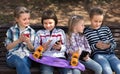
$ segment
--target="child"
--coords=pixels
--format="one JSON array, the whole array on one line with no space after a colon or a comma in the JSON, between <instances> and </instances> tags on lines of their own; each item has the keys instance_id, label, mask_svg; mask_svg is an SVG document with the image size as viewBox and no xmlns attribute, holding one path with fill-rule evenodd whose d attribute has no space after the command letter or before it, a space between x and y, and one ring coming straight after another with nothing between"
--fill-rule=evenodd
<instances>
[{"instance_id":1,"label":"child","mask_svg":"<svg viewBox=\"0 0 120 74\"><path fill-rule=\"evenodd\" d=\"M43 25L43 27L46 29L40 30L36 33L36 35L34 45L35 49L36 48L41 45L43 46L44 50L43 54L41 55L46 56L61 58L65 59L64 52L65 54L66 48L65 44L66 40L66 37L64 31L61 29L59 29L55 28L57 24L58 20L57 21L57 16L55 14L52 10L48 10L44 11L42 15L41 22ZM44 74L53 74L53 72L55 68L56 67L45 65L46 64L42 64L41 67L41 73ZM66 74L66 69L64 68L58 68L58 69L60 73L61 74Z\"/></svg>"},{"instance_id":2,"label":"child","mask_svg":"<svg viewBox=\"0 0 120 74\"><path fill-rule=\"evenodd\" d=\"M91 27L86 28L84 33L85 33L86 36L88 40L92 50L92 55L93 59L101 65L103 70L103 74L112 74L112 70L115 71L115 74L120 74L120 60L116 57L114 53L114 49L116 48L116 44L113 38L112 34L110 30L107 26L102 26L102 24L104 17L104 13L102 9L100 8L94 8L92 9L91 10L89 14L90 18L91 25L89 26Z\"/></svg>"},{"instance_id":3,"label":"child","mask_svg":"<svg viewBox=\"0 0 120 74\"><path fill-rule=\"evenodd\" d=\"M17 7L14 12L14 16L16 21L16 24L9 29L7 31L6 36L7 34L6 43L6 47L8 51L7 55L7 59L6 59L8 66L10 66L12 68L16 68L17 72L17 74L31 74L30 71L30 61L28 57L31 50L32 52L34 48L34 46L32 44L34 40L34 36L35 32L29 25L30 25L30 12L27 8L20 6L22 7Z\"/></svg>"},{"instance_id":4,"label":"child","mask_svg":"<svg viewBox=\"0 0 120 74\"><path fill-rule=\"evenodd\" d=\"M84 21L83 17L78 15L75 15L71 17L68 22L68 33L67 48L68 51L67 52L70 58L71 58L71 56L74 52L78 52L80 56L80 62L84 64L86 68L88 68L94 71L95 73L96 74L100 74L102 73L102 69L100 65L91 59L89 56L91 52L91 50L87 41L87 40L83 34L84 26ZM80 71L76 69L76 70L74 69L72 74L80 74Z\"/></svg>"}]
</instances>

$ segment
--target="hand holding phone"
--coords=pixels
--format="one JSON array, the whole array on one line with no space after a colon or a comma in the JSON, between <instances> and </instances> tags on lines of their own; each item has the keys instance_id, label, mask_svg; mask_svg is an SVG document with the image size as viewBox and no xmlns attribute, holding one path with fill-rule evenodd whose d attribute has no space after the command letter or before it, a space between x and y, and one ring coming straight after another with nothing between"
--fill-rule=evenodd
<instances>
[{"instance_id":1,"label":"hand holding phone","mask_svg":"<svg viewBox=\"0 0 120 74\"><path fill-rule=\"evenodd\" d=\"M57 50L60 51L61 47L61 43L62 45L61 40L57 40L59 41L56 41L52 48Z\"/></svg>"}]
</instances>

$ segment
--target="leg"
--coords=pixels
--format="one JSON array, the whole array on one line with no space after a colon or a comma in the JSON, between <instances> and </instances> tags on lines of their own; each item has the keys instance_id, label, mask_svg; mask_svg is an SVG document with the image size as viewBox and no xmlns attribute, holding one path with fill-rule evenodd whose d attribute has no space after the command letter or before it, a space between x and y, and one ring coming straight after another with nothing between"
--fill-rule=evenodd
<instances>
[{"instance_id":1,"label":"leg","mask_svg":"<svg viewBox=\"0 0 120 74\"><path fill-rule=\"evenodd\" d=\"M73 74L72 71L72 69L68 69L67 74Z\"/></svg>"},{"instance_id":2,"label":"leg","mask_svg":"<svg viewBox=\"0 0 120 74\"><path fill-rule=\"evenodd\" d=\"M120 74L120 60L113 54L112 53L109 59L110 64L112 68L115 72L115 74Z\"/></svg>"},{"instance_id":3,"label":"leg","mask_svg":"<svg viewBox=\"0 0 120 74\"><path fill-rule=\"evenodd\" d=\"M40 64L40 70L41 74L53 74L54 68L54 67L42 64Z\"/></svg>"},{"instance_id":4,"label":"leg","mask_svg":"<svg viewBox=\"0 0 120 74\"><path fill-rule=\"evenodd\" d=\"M81 71L78 69L73 69L72 72L72 74L81 74Z\"/></svg>"},{"instance_id":5,"label":"leg","mask_svg":"<svg viewBox=\"0 0 120 74\"><path fill-rule=\"evenodd\" d=\"M81 74L81 71L78 69L67 69L67 73L64 73L65 74ZM63 73L59 73L62 74L63 74ZM60 70L59 69L59 71L60 71Z\"/></svg>"},{"instance_id":6,"label":"leg","mask_svg":"<svg viewBox=\"0 0 120 74\"><path fill-rule=\"evenodd\" d=\"M106 56L108 55L101 54L97 54L95 55L94 56L94 60L97 62L102 66L103 74L112 74L112 71L109 61L108 61Z\"/></svg>"},{"instance_id":7,"label":"leg","mask_svg":"<svg viewBox=\"0 0 120 74\"><path fill-rule=\"evenodd\" d=\"M86 68L93 70L95 73L96 74L102 74L102 68L98 63L91 59L87 60L86 62L82 61L80 62L84 64Z\"/></svg>"},{"instance_id":8,"label":"leg","mask_svg":"<svg viewBox=\"0 0 120 74\"><path fill-rule=\"evenodd\" d=\"M27 66L26 63L22 60L24 59L25 61L25 58L21 59L21 58L15 55L12 55L8 60L7 58L7 63L10 67L15 68L16 68L17 72L17 74L31 74L30 71L28 64ZM27 61L26 60L26 62L27 62Z\"/></svg>"},{"instance_id":9,"label":"leg","mask_svg":"<svg viewBox=\"0 0 120 74\"><path fill-rule=\"evenodd\" d=\"M68 69L66 68L58 68L60 74L67 74L68 73Z\"/></svg>"}]
</instances>

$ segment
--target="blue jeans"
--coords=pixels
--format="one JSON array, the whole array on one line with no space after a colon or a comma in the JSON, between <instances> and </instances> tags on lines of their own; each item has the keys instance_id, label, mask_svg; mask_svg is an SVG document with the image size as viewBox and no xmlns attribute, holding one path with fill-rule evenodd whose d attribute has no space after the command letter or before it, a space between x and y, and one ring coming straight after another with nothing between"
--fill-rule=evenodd
<instances>
[{"instance_id":1,"label":"blue jeans","mask_svg":"<svg viewBox=\"0 0 120 74\"><path fill-rule=\"evenodd\" d=\"M48 66L49 65L40 64L40 68L41 74L53 74L54 73L54 69L56 69L56 67ZM69 71L65 68L58 68L57 66L57 70L59 71L59 74L67 74L67 71Z\"/></svg>"},{"instance_id":2,"label":"blue jeans","mask_svg":"<svg viewBox=\"0 0 120 74\"><path fill-rule=\"evenodd\" d=\"M74 69L76 68L72 69L67 69L67 74L81 74L81 71L78 69ZM69 62L71 58L69 56L68 60Z\"/></svg>"},{"instance_id":3,"label":"blue jeans","mask_svg":"<svg viewBox=\"0 0 120 74\"><path fill-rule=\"evenodd\" d=\"M95 54L93 58L94 58L94 60L100 64L102 66L103 70L103 74L112 74L112 70L115 71L115 74L120 74L120 60L114 55L116 54Z\"/></svg>"},{"instance_id":4,"label":"blue jeans","mask_svg":"<svg viewBox=\"0 0 120 74\"><path fill-rule=\"evenodd\" d=\"M68 69L68 73L66 74L81 74L81 71L78 69Z\"/></svg>"},{"instance_id":5,"label":"blue jeans","mask_svg":"<svg viewBox=\"0 0 120 74\"><path fill-rule=\"evenodd\" d=\"M90 58L90 59L85 62L83 61L80 62L84 64L86 68L93 70L95 73L96 74L102 74L102 67L96 62Z\"/></svg>"},{"instance_id":6,"label":"blue jeans","mask_svg":"<svg viewBox=\"0 0 120 74\"><path fill-rule=\"evenodd\" d=\"M30 59L27 57L25 57L22 59L18 56L10 54L12 55L10 58L6 59L6 61L9 67L14 68L16 68L17 72L17 74L31 74L30 69Z\"/></svg>"}]
</instances>

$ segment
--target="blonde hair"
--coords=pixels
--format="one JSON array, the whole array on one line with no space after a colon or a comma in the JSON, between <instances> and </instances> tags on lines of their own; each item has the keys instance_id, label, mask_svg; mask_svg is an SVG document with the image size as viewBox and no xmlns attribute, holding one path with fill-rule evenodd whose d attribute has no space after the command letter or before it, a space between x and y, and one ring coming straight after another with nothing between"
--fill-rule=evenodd
<instances>
[{"instance_id":1,"label":"blonde hair","mask_svg":"<svg viewBox=\"0 0 120 74\"><path fill-rule=\"evenodd\" d=\"M14 11L14 16L15 18L19 18L20 14L25 13L30 13L30 12L27 8L23 6L18 6L20 7L16 7L16 9Z\"/></svg>"},{"instance_id":2,"label":"blonde hair","mask_svg":"<svg viewBox=\"0 0 120 74\"><path fill-rule=\"evenodd\" d=\"M68 22L68 35L70 38L73 31L73 28L77 22L78 23L80 20L84 20L83 16L78 15L74 15L71 17L70 18Z\"/></svg>"}]
</instances>

